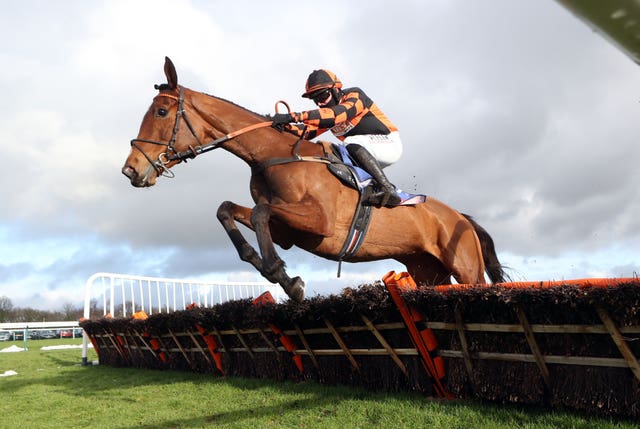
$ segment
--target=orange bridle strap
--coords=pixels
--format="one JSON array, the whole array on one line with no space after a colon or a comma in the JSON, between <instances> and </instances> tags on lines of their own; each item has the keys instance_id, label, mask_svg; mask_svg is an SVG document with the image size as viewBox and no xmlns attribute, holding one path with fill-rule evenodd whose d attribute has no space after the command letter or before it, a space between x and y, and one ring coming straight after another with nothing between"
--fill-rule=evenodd
<instances>
[{"instance_id":1,"label":"orange bridle strap","mask_svg":"<svg viewBox=\"0 0 640 429\"><path fill-rule=\"evenodd\" d=\"M241 129L228 134L223 137L227 140L234 138L242 134L261 128L267 127L272 125L272 121L266 121L248 126Z\"/></svg>"},{"instance_id":2,"label":"orange bridle strap","mask_svg":"<svg viewBox=\"0 0 640 429\"><path fill-rule=\"evenodd\" d=\"M165 93L160 93L154 98L161 97L165 97L173 99L176 101L179 101L179 97L175 96L171 94Z\"/></svg>"},{"instance_id":3,"label":"orange bridle strap","mask_svg":"<svg viewBox=\"0 0 640 429\"><path fill-rule=\"evenodd\" d=\"M194 158L199 155L217 148L224 143L238 136L257 129L268 127L272 125L272 121L265 121L259 123L250 125L225 135L209 143L199 145L194 147L190 147L187 151L175 153L174 155L168 157L167 161L171 161L175 160L182 161L188 159Z\"/></svg>"}]
</instances>

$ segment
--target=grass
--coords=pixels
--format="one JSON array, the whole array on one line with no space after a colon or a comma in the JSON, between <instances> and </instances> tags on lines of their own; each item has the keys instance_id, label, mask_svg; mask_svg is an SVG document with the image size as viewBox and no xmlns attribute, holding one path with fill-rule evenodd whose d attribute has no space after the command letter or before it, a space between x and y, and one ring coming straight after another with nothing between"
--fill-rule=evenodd
<instances>
[{"instance_id":1,"label":"grass","mask_svg":"<svg viewBox=\"0 0 640 429\"><path fill-rule=\"evenodd\" d=\"M203 427L236 428L446 428L636 428L637 424L631 421L597 418L566 412L554 412L536 408L508 406L459 400L446 402L427 398L419 395L374 393L358 389L325 386L314 383L283 383L254 379L224 378L187 372L147 370L101 366L80 367L80 349L41 351L41 346L57 344L80 344L81 340L29 340L29 351L16 353L0 353L0 374L13 369L18 375L0 378L0 428L196 428ZM0 350L13 344L22 347L22 342L0 343ZM97 359L92 350L89 359Z\"/></svg>"}]
</instances>

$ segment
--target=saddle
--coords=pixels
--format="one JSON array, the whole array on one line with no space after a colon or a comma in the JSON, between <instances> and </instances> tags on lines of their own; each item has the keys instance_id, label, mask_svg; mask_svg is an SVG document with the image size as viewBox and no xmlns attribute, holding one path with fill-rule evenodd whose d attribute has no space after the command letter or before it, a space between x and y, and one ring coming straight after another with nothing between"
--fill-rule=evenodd
<instances>
[{"instance_id":1,"label":"saddle","mask_svg":"<svg viewBox=\"0 0 640 429\"><path fill-rule=\"evenodd\" d=\"M328 160L327 167L343 184L358 191L360 196L350 228L342 248L338 256L339 263L337 275L340 278L342 261L350 259L359 249L364 240L370 223L373 206L378 205L378 201L369 198L378 191L377 185L366 171L354 164L347 151L345 146L321 141L325 154L326 159ZM396 188L396 193L401 199L400 205L415 205L426 201L426 195L410 194Z\"/></svg>"},{"instance_id":2,"label":"saddle","mask_svg":"<svg viewBox=\"0 0 640 429\"><path fill-rule=\"evenodd\" d=\"M362 203L377 206L379 201L368 198L379 191L378 186L373 179L371 175L361 168L354 164L345 147L345 146L329 142L321 141L326 157L330 162L327 166L330 171L344 184L349 187L359 191ZM426 196L419 194L411 194L396 188L396 194L400 197L401 201L398 205L415 205L426 201Z\"/></svg>"}]
</instances>

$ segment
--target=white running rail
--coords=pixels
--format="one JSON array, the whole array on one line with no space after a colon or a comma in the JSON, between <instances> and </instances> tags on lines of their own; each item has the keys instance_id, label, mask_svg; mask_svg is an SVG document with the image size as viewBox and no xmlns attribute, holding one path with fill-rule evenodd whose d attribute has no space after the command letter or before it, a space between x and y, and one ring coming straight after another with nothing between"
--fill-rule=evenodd
<instances>
[{"instance_id":1,"label":"white running rail","mask_svg":"<svg viewBox=\"0 0 640 429\"><path fill-rule=\"evenodd\" d=\"M256 297L269 290L277 302L282 301L285 297L281 288L277 285L266 282L218 282L137 276L99 272L89 277L85 285L84 318L97 317L91 313L92 300L97 302L99 308L101 303L102 316L109 314L115 317L128 317L138 311L144 311L149 315L156 313L166 313L185 309L189 305L194 303L202 307L210 307L217 304L233 300ZM83 364L87 364L87 355L88 339L84 334L82 356Z\"/></svg>"}]
</instances>

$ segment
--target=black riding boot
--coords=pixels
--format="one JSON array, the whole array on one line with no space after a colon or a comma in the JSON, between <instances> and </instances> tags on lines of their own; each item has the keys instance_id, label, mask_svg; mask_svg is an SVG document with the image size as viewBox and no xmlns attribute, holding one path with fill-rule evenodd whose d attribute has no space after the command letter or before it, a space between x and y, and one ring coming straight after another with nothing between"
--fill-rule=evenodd
<instances>
[{"instance_id":1,"label":"black riding boot","mask_svg":"<svg viewBox=\"0 0 640 429\"><path fill-rule=\"evenodd\" d=\"M379 186L380 192L375 193L368 199L372 204L376 205L393 207L397 205L401 202L401 198L396 193L394 185L391 184L377 161L370 153L367 149L357 144L349 144L346 149L356 162L358 166L362 168L370 174Z\"/></svg>"}]
</instances>

